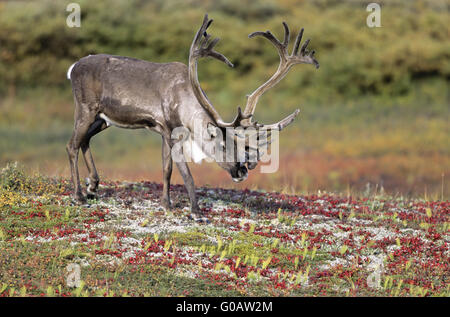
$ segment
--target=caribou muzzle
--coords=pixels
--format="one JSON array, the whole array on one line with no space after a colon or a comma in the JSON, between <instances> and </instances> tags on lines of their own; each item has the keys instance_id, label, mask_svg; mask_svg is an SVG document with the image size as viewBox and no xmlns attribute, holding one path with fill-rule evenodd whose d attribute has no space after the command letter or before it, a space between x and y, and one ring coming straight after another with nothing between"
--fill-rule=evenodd
<instances>
[{"instance_id":1,"label":"caribou muzzle","mask_svg":"<svg viewBox=\"0 0 450 317\"><path fill-rule=\"evenodd\" d=\"M237 183L246 180L248 176L248 171L245 165L241 164L239 167L234 170L231 171L232 180Z\"/></svg>"}]
</instances>

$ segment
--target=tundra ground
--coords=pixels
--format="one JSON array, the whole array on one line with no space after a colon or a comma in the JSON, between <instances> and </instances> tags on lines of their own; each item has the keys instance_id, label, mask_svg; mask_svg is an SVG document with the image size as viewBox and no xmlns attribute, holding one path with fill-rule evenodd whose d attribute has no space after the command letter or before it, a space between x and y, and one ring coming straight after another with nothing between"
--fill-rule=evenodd
<instances>
[{"instance_id":1,"label":"tundra ground","mask_svg":"<svg viewBox=\"0 0 450 317\"><path fill-rule=\"evenodd\" d=\"M83 206L71 204L69 180L28 176L10 166L3 170L0 185L0 296L449 296L449 202L416 200L378 196L365 198L343 197L325 193L305 196L288 195L259 191L200 188L196 191L208 222L200 223L189 220L188 199L183 186L174 184L171 189L174 210L166 211L160 205L161 185L149 182L121 183L101 183L98 198ZM66 268L72 263L80 266L80 279L78 283Z\"/></svg>"}]
</instances>

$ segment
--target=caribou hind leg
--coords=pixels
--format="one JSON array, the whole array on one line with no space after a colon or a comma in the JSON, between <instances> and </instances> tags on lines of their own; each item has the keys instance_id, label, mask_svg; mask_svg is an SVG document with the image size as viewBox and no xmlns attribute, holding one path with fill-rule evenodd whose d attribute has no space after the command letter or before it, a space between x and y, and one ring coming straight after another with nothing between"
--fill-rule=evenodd
<instances>
[{"instance_id":1,"label":"caribou hind leg","mask_svg":"<svg viewBox=\"0 0 450 317\"><path fill-rule=\"evenodd\" d=\"M87 179L87 198L94 198L96 195L99 183L99 178L98 174L93 158L92 154L90 150L90 142L91 138L100 132L106 129L108 126L104 120L98 118L92 124L89 128L87 134L84 139L81 145L81 148L86 165L88 170L89 176Z\"/></svg>"},{"instance_id":2,"label":"caribou hind leg","mask_svg":"<svg viewBox=\"0 0 450 317\"><path fill-rule=\"evenodd\" d=\"M96 174L95 168L93 164L93 159L91 162L91 157L89 149L89 140L95 133L99 129L98 124L95 124L97 120L96 115L91 109L96 108L88 104L79 102L77 97L75 97L75 120L74 129L71 138L66 146L66 150L68 154L74 191L73 195L75 200L80 203L84 203L86 200L81 189L78 165L78 161L79 151L82 146L83 150L83 153L88 159L86 163L92 175Z\"/></svg>"},{"instance_id":3,"label":"caribou hind leg","mask_svg":"<svg viewBox=\"0 0 450 317\"><path fill-rule=\"evenodd\" d=\"M66 147L67 152L68 154L71 172L72 180L74 187L74 199L83 204L86 200L83 195L80 183L78 165L78 156L80 147L89 127L89 123L83 123L76 124L71 138Z\"/></svg>"}]
</instances>

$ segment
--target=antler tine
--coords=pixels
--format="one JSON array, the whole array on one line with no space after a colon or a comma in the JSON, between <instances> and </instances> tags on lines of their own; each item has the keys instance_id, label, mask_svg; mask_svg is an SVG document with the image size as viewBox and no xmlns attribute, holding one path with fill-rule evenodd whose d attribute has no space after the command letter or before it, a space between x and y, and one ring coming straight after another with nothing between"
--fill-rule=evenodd
<instances>
[{"instance_id":1,"label":"antler tine","mask_svg":"<svg viewBox=\"0 0 450 317\"><path fill-rule=\"evenodd\" d=\"M205 14L202 24L202 25L200 28L197 32L192 43L191 48L192 50L192 45L198 45L204 35L207 36L206 29L209 27L213 20L209 20L208 15L209 14Z\"/></svg>"},{"instance_id":2,"label":"antler tine","mask_svg":"<svg viewBox=\"0 0 450 317\"><path fill-rule=\"evenodd\" d=\"M282 22L284 29L284 39L282 44L268 29L266 32L258 31L252 33L247 37L252 38L256 36L260 36L264 37L270 41L277 49L279 53L280 59L284 62L286 61L287 49L289 42L290 35L290 31L288 26L286 22Z\"/></svg>"},{"instance_id":3,"label":"antler tine","mask_svg":"<svg viewBox=\"0 0 450 317\"><path fill-rule=\"evenodd\" d=\"M266 38L271 42L277 47L281 47L282 45L282 43L268 30L264 32L260 31L258 31L254 32L248 35L249 38L252 38L258 36L262 36Z\"/></svg>"},{"instance_id":4,"label":"antler tine","mask_svg":"<svg viewBox=\"0 0 450 317\"><path fill-rule=\"evenodd\" d=\"M284 129L286 127L293 122L293 121L298 115L300 111L301 110L297 109L290 115L278 122L273 124L268 125L264 125L263 124L262 129L270 130L274 129L280 131Z\"/></svg>"},{"instance_id":5,"label":"antler tine","mask_svg":"<svg viewBox=\"0 0 450 317\"><path fill-rule=\"evenodd\" d=\"M303 56L306 52L306 49L310 41L310 39L307 39L302 46L300 50L300 52Z\"/></svg>"},{"instance_id":6,"label":"antler tine","mask_svg":"<svg viewBox=\"0 0 450 317\"><path fill-rule=\"evenodd\" d=\"M298 54L299 45L300 45L302 38L304 30L304 28L302 28L296 38L296 41L295 41L293 50L292 55L295 56Z\"/></svg>"},{"instance_id":7,"label":"antler tine","mask_svg":"<svg viewBox=\"0 0 450 317\"><path fill-rule=\"evenodd\" d=\"M287 49L289 43L290 37L290 31L288 26L286 22L283 21L282 23L284 28L285 33L284 35L284 39L283 46Z\"/></svg>"}]
</instances>

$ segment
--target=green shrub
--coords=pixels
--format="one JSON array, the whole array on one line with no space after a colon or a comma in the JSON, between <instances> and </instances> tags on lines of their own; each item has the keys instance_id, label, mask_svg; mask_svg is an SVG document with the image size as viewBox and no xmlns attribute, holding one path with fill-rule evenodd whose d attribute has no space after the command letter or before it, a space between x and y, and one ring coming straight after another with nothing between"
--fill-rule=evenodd
<instances>
[{"instance_id":1,"label":"green shrub","mask_svg":"<svg viewBox=\"0 0 450 317\"><path fill-rule=\"evenodd\" d=\"M28 176L23 167L16 162L12 163L8 163L4 168L0 170L0 189L4 191L19 192L24 194L41 195L50 195L56 193L60 193L66 190L64 182L41 175Z\"/></svg>"},{"instance_id":2,"label":"green shrub","mask_svg":"<svg viewBox=\"0 0 450 317\"><path fill-rule=\"evenodd\" d=\"M0 172L0 187L4 189L15 190L21 190L30 188L30 180L26 175L23 168L16 162L12 163L8 163Z\"/></svg>"},{"instance_id":3,"label":"green shrub","mask_svg":"<svg viewBox=\"0 0 450 317\"><path fill-rule=\"evenodd\" d=\"M254 31L271 29L280 39L282 30L281 21L288 21L294 34L301 27L305 27L305 36L312 38L311 47L315 49L322 67L317 73L305 66L293 76L288 76L286 86L290 88L286 98L295 98L299 85L316 96L335 100L335 95L347 98L369 94L404 95L410 92L413 83L435 78L448 82L450 75L450 62L447 28L448 10L437 10L430 1L409 1L407 5L397 1L382 4L382 28L368 28L365 23L367 13L365 9L366 1L311 1L293 0L279 1L271 0L257 1L237 0L227 1L185 0L153 1L79 1L81 8L81 28L68 28L65 23L67 2L45 0L37 2L21 2L9 1L0 5L0 91L23 86L59 86L67 88L66 71L74 61L89 54L104 53L130 56L158 62L179 61L186 62L192 37L204 13L208 12L216 20L210 33L223 39L217 48L235 62L236 68L232 71L216 61L206 62L200 68L200 78L208 78L207 88L223 87L224 81L234 89L248 91L265 77L270 76L279 61L273 48L267 41L260 39L248 39L247 35Z\"/></svg>"}]
</instances>

